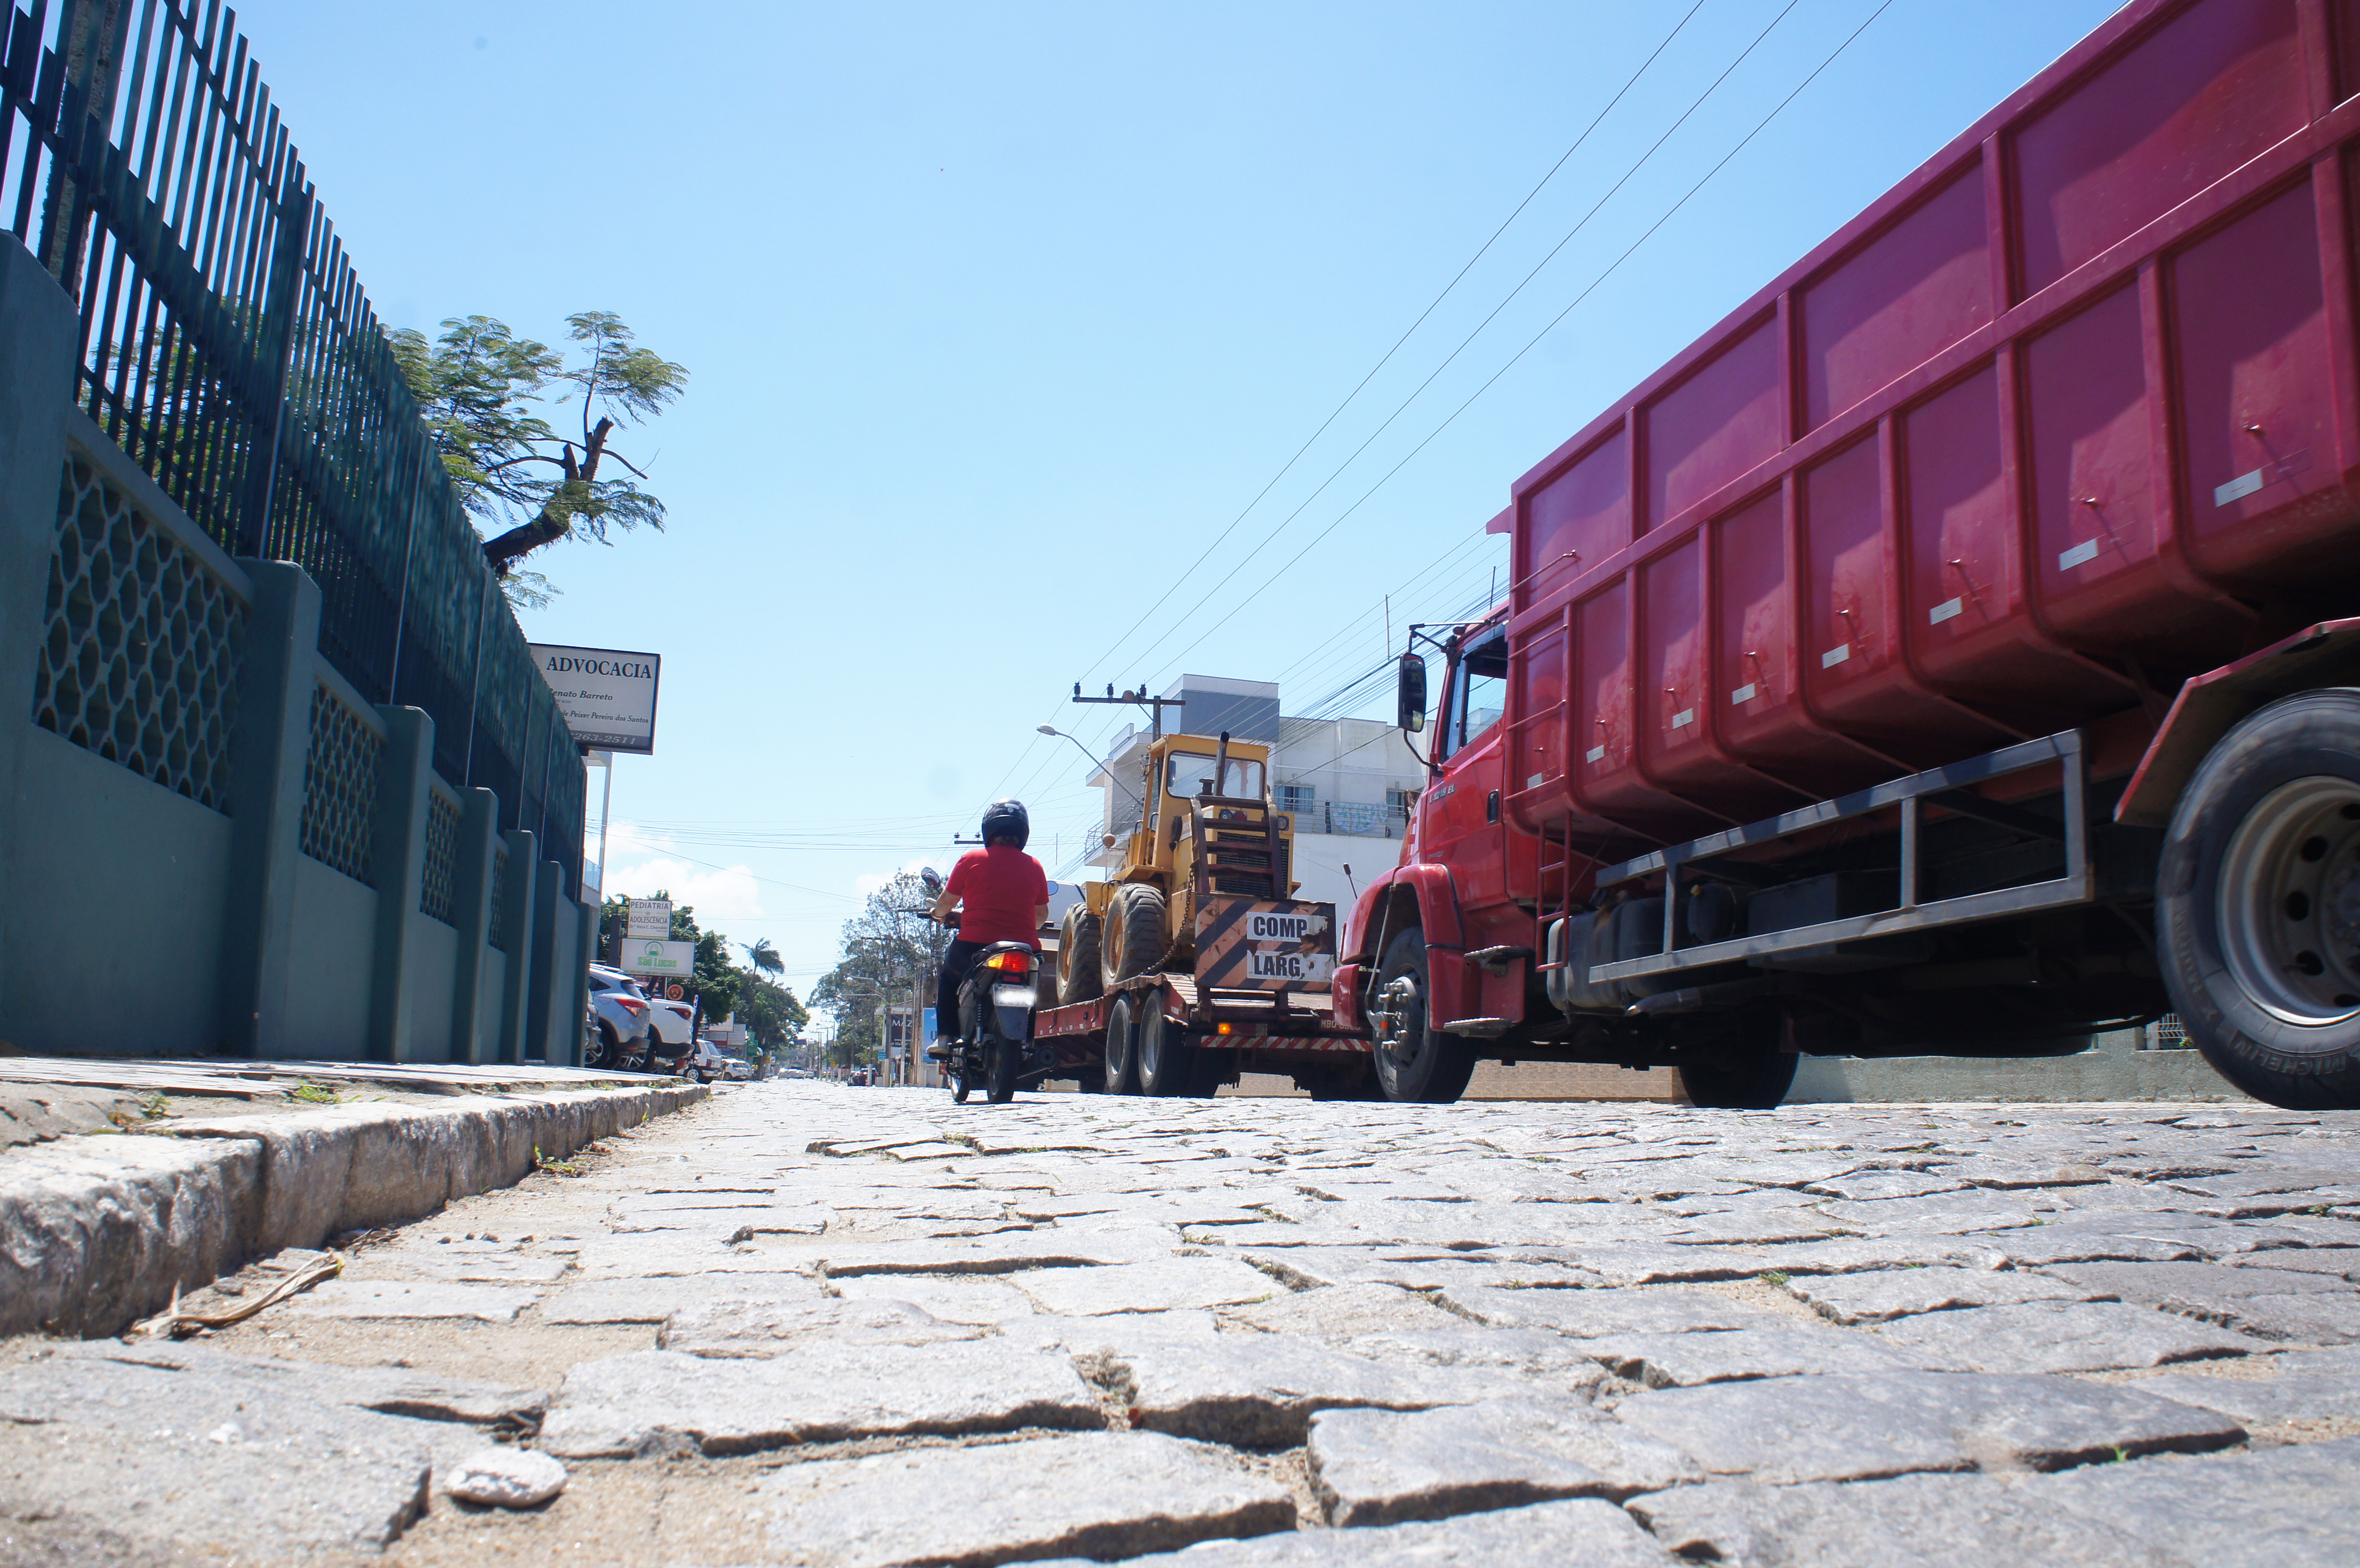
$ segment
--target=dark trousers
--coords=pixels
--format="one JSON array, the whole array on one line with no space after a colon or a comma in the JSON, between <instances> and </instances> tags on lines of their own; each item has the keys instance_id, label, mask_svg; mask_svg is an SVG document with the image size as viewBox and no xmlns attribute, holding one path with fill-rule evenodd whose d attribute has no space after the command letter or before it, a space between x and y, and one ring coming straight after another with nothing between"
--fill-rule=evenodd
<instances>
[{"instance_id":1,"label":"dark trousers","mask_svg":"<svg viewBox=\"0 0 2360 1568\"><path fill-rule=\"evenodd\" d=\"M961 939L955 939L947 950L938 977L936 1029L939 1039L947 1040L958 1039L962 1033L958 992L975 958L988 944Z\"/></svg>"}]
</instances>

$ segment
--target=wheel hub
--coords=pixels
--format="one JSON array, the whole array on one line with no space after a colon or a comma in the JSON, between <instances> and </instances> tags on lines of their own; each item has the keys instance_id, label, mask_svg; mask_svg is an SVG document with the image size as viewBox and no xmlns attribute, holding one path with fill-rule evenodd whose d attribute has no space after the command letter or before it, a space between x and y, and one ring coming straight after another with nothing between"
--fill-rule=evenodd
<instances>
[{"instance_id":1,"label":"wheel hub","mask_svg":"<svg viewBox=\"0 0 2360 1568\"><path fill-rule=\"evenodd\" d=\"M2219 909L2223 959L2240 987L2261 1007L2285 1022L2309 1028L2327 1027L2360 1015L2360 783L2319 775L2281 785L2256 804L2232 835L2221 866Z\"/></svg>"},{"instance_id":2,"label":"wheel hub","mask_svg":"<svg viewBox=\"0 0 2360 1568\"><path fill-rule=\"evenodd\" d=\"M1416 1053L1407 1023L1420 996L1415 975L1404 974L1389 982L1379 993L1384 1007L1371 1015L1376 1024L1375 1042L1379 1050L1397 1062L1408 1062Z\"/></svg>"}]
</instances>

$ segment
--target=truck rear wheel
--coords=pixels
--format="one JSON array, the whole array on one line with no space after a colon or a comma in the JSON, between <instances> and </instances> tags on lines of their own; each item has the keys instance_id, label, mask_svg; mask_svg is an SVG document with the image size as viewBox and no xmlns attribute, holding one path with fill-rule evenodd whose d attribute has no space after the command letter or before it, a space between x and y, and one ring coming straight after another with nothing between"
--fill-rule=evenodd
<instances>
[{"instance_id":1,"label":"truck rear wheel","mask_svg":"<svg viewBox=\"0 0 2360 1568\"><path fill-rule=\"evenodd\" d=\"M1185 1026L1172 1022L1152 1000L1139 1014L1134 1054L1140 1092L1150 1096L1173 1097L1192 1093L1199 1049L1188 1040Z\"/></svg>"},{"instance_id":2,"label":"truck rear wheel","mask_svg":"<svg viewBox=\"0 0 2360 1568\"><path fill-rule=\"evenodd\" d=\"M1115 887L1101 931L1101 975L1105 989L1153 970L1164 956L1166 948L1164 899L1161 890L1148 884L1124 884Z\"/></svg>"},{"instance_id":3,"label":"truck rear wheel","mask_svg":"<svg viewBox=\"0 0 2360 1568\"><path fill-rule=\"evenodd\" d=\"M1682 1062L1677 1069L1681 1089L1692 1105L1701 1108L1771 1109L1780 1105L1792 1084L1799 1061L1798 1053L1771 1049L1710 1061Z\"/></svg>"},{"instance_id":4,"label":"truck rear wheel","mask_svg":"<svg viewBox=\"0 0 2360 1568\"><path fill-rule=\"evenodd\" d=\"M1117 997L1109 1007L1102 1092L1127 1095L1139 1093L1133 996L1127 995Z\"/></svg>"},{"instance_id":5,"label":"truck rear wheel","mask_svg":"<svg viewBox=\"0 0 2360 1568\"><path fill-rule=\"evenodd\" d=\"M1434 1028L1428 1011L1428 961L1421 928L1404 929L1388 945L1379 969L1375 992L1380 1015L1375 1017L1374 1063L1377 1081L1384 1099L1399 1103L1447 1104L1455 1102L1466 1089L1477 1060L1470 1043Z\"/></svg>"},{"instance_id":6,"label":"truck rear wheel","mask_svg":"<svg viewBox=\"0 0 2360 1568\"><path fill-rule=\"evenodd\" d=\"M2191 1037L2215 1070L2244 1093L2282 1107L2304 1109L2360 1109L2360 690L2331 689L2299 693L2265 707L2238 724L2207 754L2175 810L2162 851L2157 904L2158 959L2169 994Z\"/></svg>"},{"instance_id":7,"label":"truck rear wheel","mask_svg":"<svg viewBox=\"0 0 2360 1568\"><path fill-rule=\"evenodd\" d=\"M1104 985L1100 969L1100 920L1084 904L1076 903L1067 910L1061 926L1060 946L1056 966L1057 994L1062 1004L1094 1000L1103 994Z\"/></svg>"}]
</instances>

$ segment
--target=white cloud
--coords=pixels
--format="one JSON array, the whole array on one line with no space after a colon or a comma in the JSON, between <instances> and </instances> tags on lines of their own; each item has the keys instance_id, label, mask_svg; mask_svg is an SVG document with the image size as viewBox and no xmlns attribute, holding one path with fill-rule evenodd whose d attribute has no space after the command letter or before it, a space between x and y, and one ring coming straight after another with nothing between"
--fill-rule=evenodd
<instances>
[{"instance_id":1,"label":"white cloud","mask_svg":"<svg viewBox=\"0 0 2360 1568\"><path fill-rule=\"evenodd\" d=\"M618 821L609 833L604 887L609 896L649 897L666 890L676 904L694 907L700 925L709 929L716 921L756 917L764 914L755 875L743 864L722 867L696 864L673 855L668 840Z\"/></svg>"}]
</instances>

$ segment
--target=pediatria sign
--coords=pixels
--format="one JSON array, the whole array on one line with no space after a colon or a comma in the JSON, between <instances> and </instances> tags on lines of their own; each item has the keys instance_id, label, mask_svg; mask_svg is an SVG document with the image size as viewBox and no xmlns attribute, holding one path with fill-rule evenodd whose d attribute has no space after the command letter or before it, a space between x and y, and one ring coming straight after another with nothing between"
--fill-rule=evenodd
<instances>
[{"instance_id":1,"label":"pediatria sign","mask_svg":"<svg viewBox=\"0 0 2360 1568\"><path fill-rule=\"evenodd\" d=\"M638 754L652 754L661 659L658 654L531 643L532 653L577 744L585 748Z\"/></svg>"}]
</instances>

